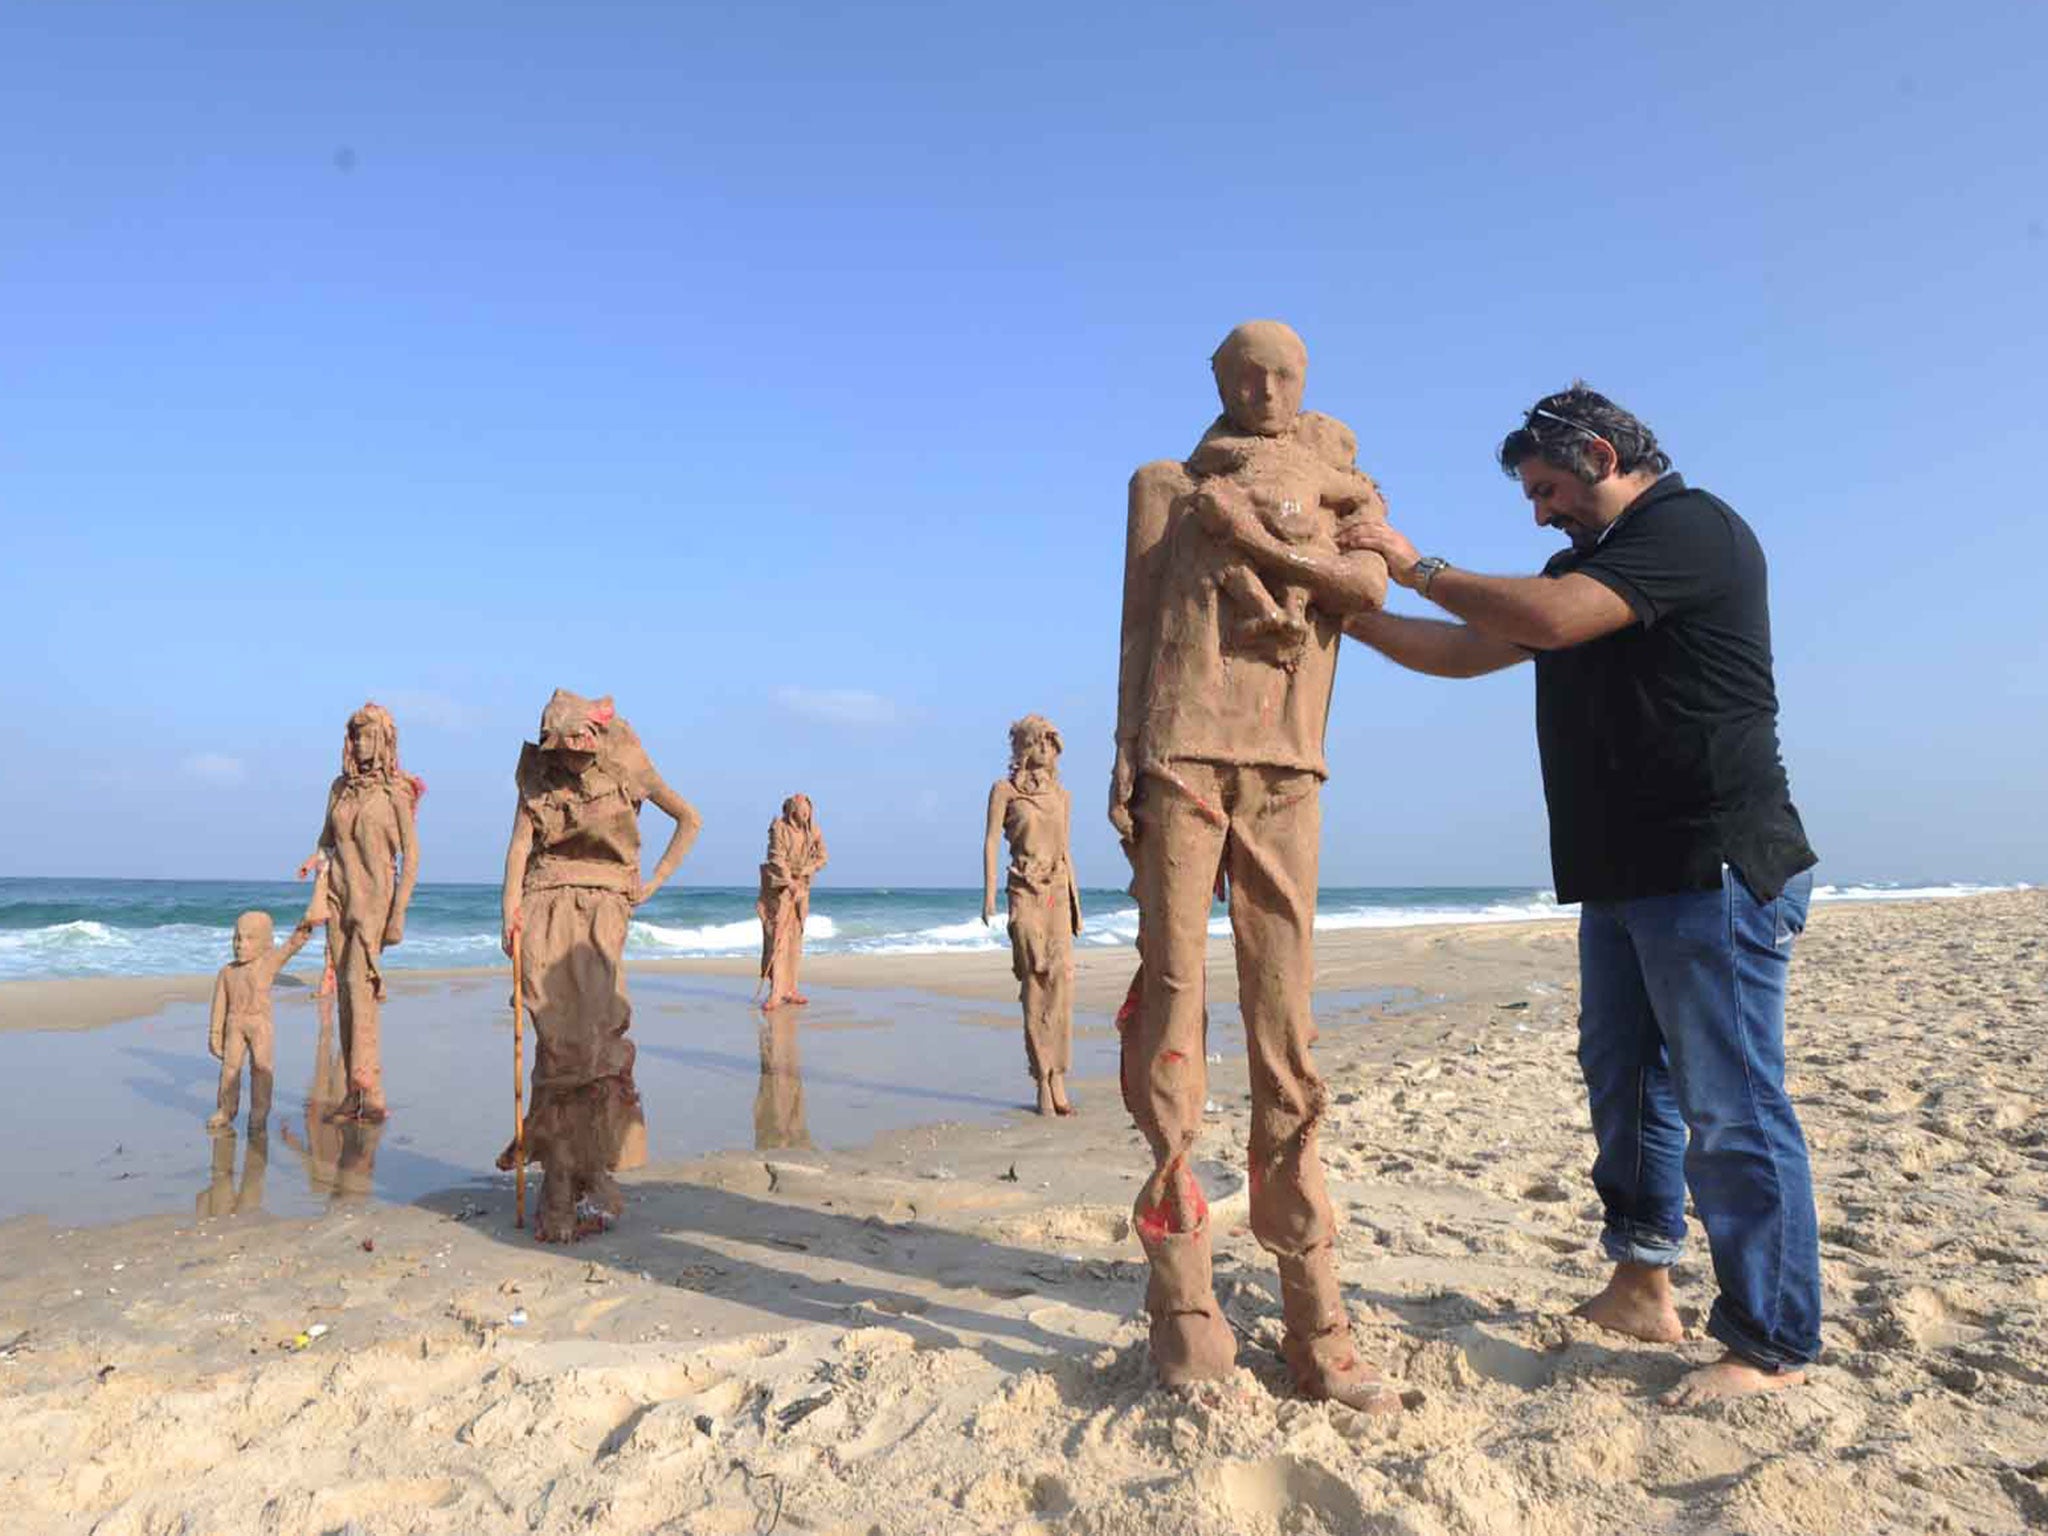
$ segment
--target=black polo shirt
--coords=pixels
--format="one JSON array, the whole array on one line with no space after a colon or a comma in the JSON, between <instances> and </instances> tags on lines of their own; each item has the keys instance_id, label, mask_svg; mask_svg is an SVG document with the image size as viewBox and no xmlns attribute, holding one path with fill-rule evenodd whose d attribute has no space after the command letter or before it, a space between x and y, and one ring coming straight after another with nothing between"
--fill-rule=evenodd
<instances>
[{"instance_id":1,"label":"black polo shirt","mask_svg":"<svg viewBox=\"0 0 2048 1536\"><path fill-rule=\"evenodd\" d=\"M1549 819L1555 895L1560 902L1616 900L1717 887L1725 861L1761 900L1773 899L1791 877L1817 862L1791 800L1777 738L1765 557L1749 526L1726 504L1669 473L1630 504L1595 548L1565 550L1546 565L1546 577L1578 572L1602 583L1628 602L1638 622L1597 640L1535 657L1537 733Z\"/></svg>"}]
</instances>

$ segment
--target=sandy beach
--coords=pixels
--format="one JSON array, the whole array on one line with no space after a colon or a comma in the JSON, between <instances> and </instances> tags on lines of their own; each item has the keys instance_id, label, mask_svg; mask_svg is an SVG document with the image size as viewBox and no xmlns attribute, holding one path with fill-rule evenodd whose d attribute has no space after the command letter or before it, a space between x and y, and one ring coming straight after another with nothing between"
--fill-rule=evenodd
<instances>
[{"instance_id":1,"label":"sandy beach","mask_svg":"<svg viewBox=\"0 0 2048 1536\"><path fill-rule=\"evenodd\" d=\"M73 1229L33 1214L0 1229L0 1505L8 1532L716 1532L1291 1533L2005 1533L2048 1525L2048 1154L2040 1082L2048 1050L2048 892L1817 908L1792 970L1787 1060L1816 1159L1827 1311L1823 1360L1801 1389L1679 1413L1655 1397L1715 1347L1697 1336L1675 1351L1607 1336L1566 1314L1603 1276L1575 1040L1575 947L1569 922L1348 932L1318 937L1320 1063L1336 1101L1322 1140L1342 1225L1341 1266L1360 1342L1401 1380L1409 1410L1391 1421L1295 1400L1285 1389L1273 1271L1244 1228L1245 1068L1219 1025L1202 1169L1218 1213L1218 1290L1244 1344L1235 1380L1185 1400L1151 1390L1129 1201L1148 1160L1105 1078L1077 1081L1078 1119L1049 1125L1019 1110L1026 1092L1006 957L820 957L805 972L818 989L951 999L988 1032L985 1105L934 1105L850 1151L777 1146L660 1163L630 1177L625 1221L571 1249L539 1248L513 1227L508 1183L470 1180L394 1204L337 1186L317 1216L235 1211L239 1167L195 1209ZM174 983L56 983L0 988L9 1030L83 1029L197 1003ZM1077 1001L1095 1042L1130 973L1127 951L1083 952ZM635 966L650 1000L670 983L722 996L746 965ZM1712 1295L1697 1231L1679 1285L1694 1332ZM470 987L495 1008L491 986L406 972L394 990ZM803 1041L805 1071L830 1049L824 1014ZM1230 995L1228 949L1214 949L1212 997ZM836 1067L808 1086L814 1120L829 1096ZM776 1109L766 1049L754 1110Z\"/></svg>"}]
</instances>

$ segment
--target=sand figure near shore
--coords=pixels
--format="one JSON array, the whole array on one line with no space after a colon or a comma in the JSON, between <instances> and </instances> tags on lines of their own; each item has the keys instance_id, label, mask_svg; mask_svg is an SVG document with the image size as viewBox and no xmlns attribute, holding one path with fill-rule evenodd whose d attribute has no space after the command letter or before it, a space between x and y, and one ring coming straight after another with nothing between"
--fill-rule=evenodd
<instances>
[{"instance_id":1,"label":"sand figure near shore","mask_svg":"<svg viewBox=\"0 0 2048 1536\"><path fill-rule=\"evenodd\" d=\"M246 911L236 921L232 940L234 960L217 973L210 1009L208 1050L221 1062L216 1112L206 1122L211 1131L230 1129L239 1110L243 1067L246 1061L251 1072L249 1126L252 1137L267 1129L274 1086L274 1026L271 991L279 971L306 945L317 922L324 920L324 887L317 885L306 912L282 946L274 943L274 924L268 912Z\"/></svg>"},{"instance_id":2,"label":"sand figure near shore","mask_svg":"<svg viewBox=\"0 0 2048 1536\"><path fill-rule=\"evenodd\" d=\"M813 804L807 795L795 794L784 801L780 816L769 826L766 858L760 867L760 888L756 908L763 934L760 990L765 1008L806 1004L808 1000L797 990L812 881L828 860L826 844L816 825Z\"/></svg>"},{"instance_id":3,"label":"sand figure near shore","mask_svg":"<svg viewBox=\"0 0 2048 1536\"><path fill-rule=\"evenodd\" d=\"M993 921L998 841L1006 838L1011 853L1007 881L1008 927L1023 1013L1027 1068L1036 1086L1038 1114L1072 1114L1064 1080L1071 1069L1073 941L1084 925L1071 859L1071 796L1058 777L1058 760L1064 745L1058 730L1042 716L1029 715L1010 726L1011 758L1008 775L994 784L989 795L983 852L983 923Z\"/></svg>"},{"instance_id":4,"label":"sand figure near shore","mask_svg":"<svg viewBox=\"0 0 2048 1536\"><path fill-rule=\"evenodd\" d=\"M379 705L367 703L347 721L341 773L333 782L315 858L301 868L302 875L318 861L325 861L314 900L328 904L328 959L335 972L340 1014L340 1046L349 1085L342 1112L369 1120L381 1120L386 1112L380 1053L380 1007L386 993L379 961L383 950L402 942L406 914L419 875L414 820L418 789L399 767L397 731L393 717Z\"/></svg>"},{"instance_id":5,"label":"sand figure near shore","mask_svg":"<svg viewBox=\"0 0 2048 1536\"><path fill-rule=\"evenodd\" d=\"M1286 1359L1302 1392L1376 1410L1398 1401L1356 1351L1333 1260L1333 1224L1316 1135L1327 1095L1312 1063L1311 971L1326 720L1342 619L1383 601L1387 571L1379 558L1336 553L1337 519L1385 517L1376 488L1355 466L1355 438L1340 421L1300 410L1307 352L1291 328L1266 320L1237 327L1211 359L1223 411L1188 461L1144 465L1130 484L1117 739L1110 814L1132 857L1143 932L1135 1016L1124 1036L1126 1094L1156 1162L1136 1201L1135 1224L1152 1269L1147 1295L1154 1369L1169 1387L1229 1373L1236 1342L1213 1294L1208 1206L1189 1162L1206 1103L1204 984L1208 916L1220 874L1227 886L1253 1095L1249 1158L1251 1228L1280 1268ZM1247 564L1265 591L1301 589L1300 631L1258 609ZM1292 621L1292 596L1269 604Z\"/></svg>"},{"instance_id":6,"label":"sand figure near shore","mask_svg":"<svg viewBox=\"0 0 2048 1536\"><path fill-rule=\"evenodd\" d=\"M538 742L523 745L516 775L518 798L502 893L504 948L511 954L517 934L521 985L536 1039L524 1136L528 1160L539 1162L546 1173L533 1231L541 1241L567 1241L579 1236L578 1205L588 1201L597 1220L617 1218L623 1199L611 1173L645 1162L645 1123L633 1075L635 1048L627 1036L632 1017L622 958L632 909L664 885L695 839L701 822L694 808L662 780L629 724L615 713L610 697L591 700L557 689L542 716ZM674 819L675 829L650 879L641 882L639 809L648 800ZM498 1164L510 1168L516 1152L508 1145Z\"/></svg>"}]
</instances>

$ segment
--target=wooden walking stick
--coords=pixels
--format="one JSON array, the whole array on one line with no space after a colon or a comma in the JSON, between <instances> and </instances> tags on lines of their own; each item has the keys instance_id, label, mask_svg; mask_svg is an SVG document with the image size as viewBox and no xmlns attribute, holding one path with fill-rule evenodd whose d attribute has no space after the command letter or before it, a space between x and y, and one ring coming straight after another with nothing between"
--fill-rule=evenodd
<instances>
[{"instance_id":1,"label":"wooden walking stick","mask_svg":"<svg viewBox=\"0 0 2048 1536\"><path fill-rule=\"evenodd\" d=\"M514 972L513 981L514 1085L515 1132L513 1142L515 1162L515 1226L523 1229L526 1197L526 1160L524 1150L523 1081L523 1002L520 951L521 935L515 927L512 938L511 958Z\"/></svg>"}]
</instances>

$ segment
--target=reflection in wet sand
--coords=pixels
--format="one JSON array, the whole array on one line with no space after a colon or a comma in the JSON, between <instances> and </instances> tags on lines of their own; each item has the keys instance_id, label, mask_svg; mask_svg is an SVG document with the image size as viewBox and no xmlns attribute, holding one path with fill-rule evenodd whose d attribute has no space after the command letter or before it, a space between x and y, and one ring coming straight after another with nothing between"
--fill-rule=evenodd
<instances>
[{"instance_id":1,"label":"reflection in wet sand","mask_svg":"<svg viewBox=\"0 0 2048 1536\"><path fill-rule=\"evenodd\" d=\"M366 1199L372 1191L377 1148L384 1130L383 1121L365 1121L344 1113L343 1104L348 1094L345 1063L337 1048L333 997L317 996L318 1023L313 1074L303 1108L304 1140L296 1139L288 1122L280 1128L284 1141L300 1156L312 1194L336 1202Z\"/></svg>"},{"instance_id":2,"label":"reflection in wet sand","mask_svg":"<svg viewBox=\"0 0 2048 1536\"><path fill-rule=\"evenodd\" d=\"M760 1076L754 1108L756 1150L805 1149L813 1147L805 1117L803 1087L797 1037L797 1016L784 1008L763 1014L759 1028Z\"/></svg>"},{"instance_id":3,"label":"reflection in wet sand","mask_svg":"<svg viewBox=\"0 0 2048 1536\"><path fill-rule=\"evenodd\" d=\"M260 1126L251 1127L239 1185L234 1175L238 1138L232 1127L211 1134L212 1148L209 1184L194 1199L195 1214L205 1218L256 1212L262 1210L268 1159L268 1132Z\"/></svg>"}]
</instances>

